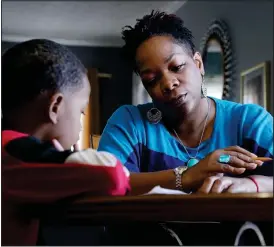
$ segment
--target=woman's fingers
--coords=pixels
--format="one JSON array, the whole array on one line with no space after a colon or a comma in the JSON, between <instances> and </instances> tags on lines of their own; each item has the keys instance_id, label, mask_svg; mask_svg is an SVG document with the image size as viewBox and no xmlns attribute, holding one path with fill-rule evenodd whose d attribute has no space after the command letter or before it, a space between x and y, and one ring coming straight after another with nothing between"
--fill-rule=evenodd
<instances>
[{"instance_id":1,"label":"woman's fingers","mask_svg":"<svg viewBox=\"0 0 274 247\"><path fill-rule=\"evenodd\" d=\"M258 165L260 165L262 164L258 162L253 160L249 157L245 155L234 152L225 151L224 154L226 154L230 155L230 159L228 163L232 166L235 167L240 168L244 168L252 170L257 168Z\"/></svg>"},{"instance_id":2,"label":"woman's fingers","mask_svg":"<svg viewBox=\"0 0 274 247\"><path fill-rule=\"evenodd\" d=\"M236 157L241 160L247 163L251 163L255 164L254 163L259 166L260 166L264 163L263 162L259 160L255 160L253 159L254 157L253 158L249 156L248 155L233 151L224 151L224 154L228 154L232 156Z\"/></svg>"},{"instance_id":3,"label":"woman's fingers","mask_svg":"<svg viewBox=\"0 0 274 247\"><path fill-rule=\"evenodd\" d=\"M229 173L237 175L239 175L245 172L246 170L246 168L242 168L234 167L228 164L216 163L214 167L215 171L216 172Z\"/></svg>"},{"instance_id":4,"label":"woman's fingers","mask_svg":"<svg viewBox=\"0 0 274 247\"><path fill-rule=\"evenodd\" d=\"M225 164L216 162L214 162L207 168L207 172L208 174L225 173L229 173L237 175L244 173L246 170L246 168L240 167L236 167L229 164Z\"/></svg>"},{"instance_id":5,"label":"woman's fingers","mask_svg":"<svg viewBox=\"0 0 274 247\"><path fill-rule=\"evenodd\" d=\"M210 176L212 177L207 177L204 181L202 185L197 191L199 193L207 193L205 194L209 193L215 181L216 180L220 178L216 176Z\"/></svg>"},{"instance_id":6,"label":"woman's fingers","mask_svg":"<svg viewBox=\"0 0 274 247\"><path fill-rule=\"evenodd\" d=\"M221 193L234 183L232 181L229 177L225 177L225 179L219 179L215 180L212 187L211 188L210 192L213 193Z\"/></svg>"},{"instance_id":7,"label":"woman's fingers","mask_svg":"<svg viewBox=\"0 0 274 247\"><path fill-rule=\"evenodd\" d=\"M232 184L232 180L229 178L222 178L218 176L214 176L206 178L203 184L197 191L199 193L207 193L205 194L212 193L221 193L225 190Z\"/></svg>"},{"instance_id":8,"label":"woman's fingers","mask_svg":"<svg viewBox=\"0 0 274 247\"><path fill-rule=\"evenodd\" d=\"M232 147L228 147L223 150L226 151L235 151L235 152L243 154L250 157L251 158L255 158L258 156L241 147L237 146L230 146Z\"/></svg>"},{"instance_id":9,"label":"woman's fingers","mask_svg":"<svg viewBox=\"0 0 274 247\"><path fill-rule=\"evenodd\" d=\"M263 162L262 162L258 160L253 160L254 156L252 156L250 152L246 151L244 155L242 152L232 151L227 151L230 150L242 149L239 147L233 147L222 150L217 150L213 155L214 159L216 163L214 164L219 164L215 168L219 171L220 169L220 165L224 167L221 168L222 169L229 170L229 172L232 172L237 174L241 174L242 170L234 169L230 168L232 167L237 168L242 168L250 170L253 170L257 168L257 166L261 166ZM222 155L229 155L230 157L228 163L223 163L219 162L219 157ZM230 166L225 166L223 165L228 165Z\"/></svg>"}]
</instances>

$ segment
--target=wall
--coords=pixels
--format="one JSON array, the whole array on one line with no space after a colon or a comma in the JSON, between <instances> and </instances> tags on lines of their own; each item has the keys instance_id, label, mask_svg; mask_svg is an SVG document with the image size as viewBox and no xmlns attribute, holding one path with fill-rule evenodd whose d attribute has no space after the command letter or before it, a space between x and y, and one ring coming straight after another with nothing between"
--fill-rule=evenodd
<instances>
[{"instance_id":1,"label":"wall","mask_svg":"<svg viewBox=\"0 0 274 247\"><path fill-rule=\"evenodd\" d=\"M203 1L189 0L183 7L176 12L185 22L186 26L191 29L195 38L195 44L199 49L201 40L204 35L211 20L217 18L221 18L225 20L229 26L237 64L236 71L236 80L231 84L235 93L231 100L238 102L240 98L240 72L266 60L271 60L272 75L273 75L273 2L264 0L256 1L215 1ZM92 67L99 68L100 72L113 73L113 79L109 81L104 79L101 83L101 96L102 122L103 126L108 118L116 108L123 104L130 104L132 101L132 95L131 91L132 87L132 73L121 57L119 48L85 47L69 47L82 61L86 67ZM2 42L2 51L13 45L13 43ZM271 75L272 89L273 92L273 77ZM273 97L272 99L272 107L273 105Z\"/></svg>"},{"instance_id":2,"label":"wall","mask_svg":"<svg viewBox=\"0 0 274 247\"><path fill-rule=\"evenodd\" d=\"M127 64L123 60L121 53L121 48L97 47L86 47L68 46L79 58L87 68L96 68L102 73L108 73L112 74L112 79L100 79L100 95L101 121L102 129L105 125L107 120L116 109L120 106L124 104L131 104L132 100L131 90L132 88L132 73L130 69ZM16 43L6 42L2 41L2 53L7 49L13 46Z\"/></svg>"},{"instance_id":3,"label":"wall","mask_svg":"<svg viewBox=\"0 0 274 247\"><path fill-rule=\"evenodd\" d=\"M240 72L266 60L271 60L272 76L273 74L273 1L266 1L262 0L258 1L199 1L189 0L183 7L176 12L184 21L186 26L192 31L195 38L195 44L199 50L201 40L205 33L210 22L216 18L221 18L226 21L230 29L230 31L237 63L236 68L237 77L233 84L233 90L236 92L232 100L239 102L240 96ZM271 81L272 87L273 89L273 75ZM272 100L272 107L273 105L273 98Z\"/></svg>"}]
</instances>

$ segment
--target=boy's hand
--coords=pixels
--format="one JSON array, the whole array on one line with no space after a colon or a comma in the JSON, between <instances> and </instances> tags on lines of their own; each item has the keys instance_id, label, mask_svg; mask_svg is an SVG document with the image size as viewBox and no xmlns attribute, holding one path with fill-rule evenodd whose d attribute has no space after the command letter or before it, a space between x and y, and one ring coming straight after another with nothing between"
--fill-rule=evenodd
<instances>
[{"instance_id":1,"label":"boy's hand","mask_svg":"<svg viewBox=\"0 0 274 247\"><path fill-rule=\"evenodd\" d=\"M53 138L52 143L57 150L60 151L64 151L64 149L58 140L54 139Z\"/></svg>"},{"instance_id":2,"label":"boy's hand","mask_svg":"<svg viewBox=\"0 0 274 247\"><path fill-rule=\"evenodd\" d=\"M64 151L64 149L58 140L54 139L53 138L52 142L55 148L59 151ZM73 151L80 151L80 147L79 143L77 143L73 145Z\"/></svg>"},{"instance_id":3,"label":"boy's hand","mask_svg":"<svg viewBox=\"0 0 274 247\"><path fill-rule=\"evenodd\" d=\"M78 142L77 143L73 145L73 150L76 151L80 151L80 146Z\"/></svg>"}]
</instances>

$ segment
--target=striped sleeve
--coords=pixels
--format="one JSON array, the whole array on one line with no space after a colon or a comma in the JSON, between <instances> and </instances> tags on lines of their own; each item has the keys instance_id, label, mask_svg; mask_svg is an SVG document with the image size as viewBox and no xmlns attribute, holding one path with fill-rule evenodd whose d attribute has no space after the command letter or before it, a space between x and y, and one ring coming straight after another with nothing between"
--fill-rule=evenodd
<instances>
[{"instance_id":1,"label":"striped sleeve","mask_svg":"<svg viewBox=\"0 0 274 247\"><path fill-rule=\"evenodd\" d=\"M65 163L74 163L89 164L95 167L101 166L104 167L111 167L108 169L114 168L121 165L120 161L113 155L111 153L100 151L102 152L95 150L91 149L87 149L85 150L73 153L70 155L68 157L65 161ZM129 177L129 172L127 168L123 166L123 170L126 176Z\"/></svg>"},{"instance_id":2,"label":"striped sleeve","mask_svg":"<svg viewBox=\"0 0 274 247\"><path fill-rule=\"evenodd\" d=\"M140 114L138 109L134 106L122 106L115 112L108 121L106 126L102 134L98 148L99 151L105 151L109 152L113 154L127 167L130 172L140 172L140 163L142 148L141 139L138 135L138 128L141 128L142 121L140 116L140 121L136 120Z\"/></svg>"},{"instance_id":3,"label":"striped sleeve","mask_svg":"<svg viewBox=\"0 0 274 247\"><path fill-rule=\"evenodd\" d=\"M242 117L243 121L243 125L242 132L243 139L242 147L252 152L260 157L269 157L273 158L273 116L262 107L257 105L249 104L243 106ZM273 176L273 162L271 161L269 162L265 162L262 167L260 167L253 171L253 174L260 175Z\"/></svg>"}]
</instances>

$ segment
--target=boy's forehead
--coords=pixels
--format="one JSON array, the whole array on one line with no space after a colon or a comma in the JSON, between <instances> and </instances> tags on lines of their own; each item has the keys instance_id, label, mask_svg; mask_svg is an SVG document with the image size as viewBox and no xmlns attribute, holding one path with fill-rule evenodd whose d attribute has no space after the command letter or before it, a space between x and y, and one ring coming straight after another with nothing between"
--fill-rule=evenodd
<instances>
[{"instance_id":1,"label":"boy's forehead","mask_svg":"<svg viewBox=\"0 0 274 247\"><path fill-rule=\"evenodd\" d=\"M89 81L87 77L88 76L84 76L82 80L82 85L83 85L76 95L74 96L81 97L85 100L88 99L89 99L90 94L91 90L91 86Z\"/></svg>"},{"instance_id":2,"label":"boy's forehead","mask_svg":"<svg viewBox=\"0 0 274 247\"><path fill-rule=\"evenodd\" d=\"M90 91L91 89L90 81L89 80L87 76L85 76L87 75L83 76L83 81L86 88L86 89Z\"/></svg>"},{"instance_id":3,"label":"boy's forehead","mask_svg":"<svg viewBox=\"0 0 274 247\"><path fill-rule=\"evenodd\" d=\"M81 85L79 88L75 87L74 89L68 91L65 94L67 104L75 104L76 102L80 104L84 104L89 101L90 91L91 93L91 87L89 81L87 77L83 76L81 83Z\"/></svg>"},{"instance_id":4,"label":"boy's forehead","mask_svg":"<svg viewBox=\"0 0 274 247\"><path fill-rule=\"evenodd\" d=\"M83 79L83 85L84 85L81 91L82 91L82 93L87 95L88 98L91 92L91 87L90 82L87 76L84 76Z\"/></svg>"}]
</instances>

